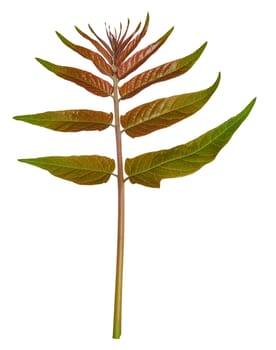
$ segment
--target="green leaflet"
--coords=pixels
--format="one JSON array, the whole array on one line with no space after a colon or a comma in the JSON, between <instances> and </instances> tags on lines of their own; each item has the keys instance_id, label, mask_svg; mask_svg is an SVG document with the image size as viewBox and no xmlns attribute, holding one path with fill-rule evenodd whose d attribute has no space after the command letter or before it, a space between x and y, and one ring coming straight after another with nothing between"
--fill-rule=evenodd
<instances>
[{"instance_id":1,"label":"green leaflet","mask_svg":"<svg viewBox=\"0 0 276 350\"><path fill-rule=\"evenodd\" d=\"M130 137L137 137L145 135L157 130L168 127L190 116L203 107L215 91L218 86L220 79L220 73L217 79L213 85L207 89L198 92L188 93L155 100L145 104L143 104L131 110L121 117L121 123L124 128L124 130Z\"/></svg>"},{"instance_id":2,"label":"green leaflet","mask_svg":"<svg viewBox=\"0 0 276 350\"><path fill-rule=\"evenodd\" d=\"M52 111L41 113L29 115L18 116L14 117L14 119L26 122L43 127L58 131L67 132L76 132L85 130L88 131L99 130L103 130L107 128L111 125L113 118L112 113L106 113L101 111L85 110L65 110L63 111Z\"/></svg>"},{"instance_id":3,"label":"green leaflet","mask_svg":"<svg viewBox=\"0 0 276 350\"><path fill-rule=\"evenodd\" d=\"M119 89L121 99L126 99L131 97L135 95L147 87L153 84L173 78L181 75L188 71L191 68L201 55L207 45L206 41L201 47L191 54L185 57L166 63L137 75L122 85Z\"/></svg>"},{"instance_id":4,"label":"green leaflet","mask_svg":"<svg viewBox=\"0 0 276 350\"><path fill-rule=\"evenodd\" d=\"M234 133L246 118L255 104L254 98L243 111L217 127L209 131L197 138L185 144L170 149L147 153L141 155L131 159L126 159L125 166L125 170L131 183L137 183L145 186L159 188L161 179L182 177L193 173L214 159L218 153L227 143L231 138Z\"/></svg>"},{"instance_id":5,"label":"green leaflet","mask_svg":"<svg viewBox=\"0 0 276 350\"><path fill-rule=\"evenodd\" d=\"M95 155L81 156L56 156L36 158L26 159L19 159L19 161L33 165L48 171L53 175L66 180L82 185L95 185L104 183L108 181L115 168L115 161L112 159L107 157Z\"/></svg>"},{"instance_id":6,"label":"green leaflet","mask_svg":"<svg viewBox=\"0 0 276 350\"><path fill-rule=\"evenodd\" d=\"M90 92L96 95L104 97L111 96L113 89L112 85L107 81L92 74L92 73L79 69L71 67L56 65L48 61L38 58L35 59L40 63L47 69L63 79L73 82L78 85L84 88Z\"/></svg>"}]
</instances>

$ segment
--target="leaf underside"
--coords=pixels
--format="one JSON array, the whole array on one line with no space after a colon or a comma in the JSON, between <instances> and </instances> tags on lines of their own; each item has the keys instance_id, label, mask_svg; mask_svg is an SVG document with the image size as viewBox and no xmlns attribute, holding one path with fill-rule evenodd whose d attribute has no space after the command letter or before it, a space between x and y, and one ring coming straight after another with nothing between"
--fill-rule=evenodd
<instances>
[{"instance_id":1,"label":"leaf underside","mask_svg":"<svg viewBox=\"0 0 276 350\"><path fill-rule=\"evenodd\" d=\"M56 156L25 159L19 159L19 161L33 165L48 171L53 175L66 180L82 185L95 185L104 183L108 181L115 168L115 161L112 159L107 157L95 155L84 155L80 156Z\"/></svg>"},{"instance_id":2,"label":"leaf underside","mask_svg":"<svg viewBox=\"0 0 276 350\"><path fill-rule=\"evenodd\" d=\"M192 115L202 108L216 90L220 80L220 73L217 79L213 85L207 89L198 92L188 93L155 100L137 107L131 110L122 116L120 120L125 132L132 137L138 137L143 136L157 130L168 127Z\"/></svg>"},{"instance_id":3,"label":"leaf underside","mask_svg":"<svg viewBox=\"0 0 276 350\"><path fill-rule=\"evenodd\" d=\"M141 155L131 159L126 159L125 166L125 170L131 183L135 183L146 186L159 188L161 179L182 177L193 173L198 170L203 166L214 160L219 151L228 143L234 133L247 117L254 105L256 99L253 99L246 107L243 111L236 115L217 127L209 131L197 138L185 144L170 149L147 153Z\"/></svg>"},{"instance_id":4,"label":"leaf underside","mask_svg":"<svg viewBox=\"0 0 276 350\"><path fill-rule=\"evenodd\" d=\"M19 116L14 117L14 119L26 122L43 127L51 129L56 131L67 132L89 131L98 130L103 130L107 128L111 125L113 118L112 113L106 113L101 111L85 110L66 110L62 111L52 111L41 113L29 115Z\"/></svg>"}]
</instances>

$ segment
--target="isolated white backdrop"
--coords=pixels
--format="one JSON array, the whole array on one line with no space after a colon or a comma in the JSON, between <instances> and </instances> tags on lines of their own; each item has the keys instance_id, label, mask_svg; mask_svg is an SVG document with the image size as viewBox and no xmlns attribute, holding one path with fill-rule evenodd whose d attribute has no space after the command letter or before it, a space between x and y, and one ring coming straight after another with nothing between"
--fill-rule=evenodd
<instances>
[{"instance_id":1,"label":"isolated white backdrop","mask_svg":"<svg viewBox=\"0 0 276 350\"><path fill-rule=\"evenodd\" d=\"M0 349L6 350L149 349L276 350L275 218L275 112L273 103L275 96L275 23L273 1L178 1L158 2L141 0L137 2L125 1L19 1L11 0L0 5L1 52L0 79L1 96L0 103L1 201L0 266ZM182 77L150 87L133 99L122 104L122 111L158 97L200 90L211 85L221 70L222 78L219 88L204 108L194 116L172 127L138 139L124 138L124 157L131 157L141 153L182 144L238 113L257 95L257 102L251 114L216 160L192 176L175 180L164 180L158 190L127 184L125 279L124 284L123 331L121 340L111 340L112 329L116 236L116 182L112 178L107 184L93 187L83 187L58 179L39 169L20 163L15 159L49 155L98 154L114 157L114 136L111 130L92 133L64 134L14 121L11 116L59 109L84 108L111 110L111 101L91 95L84 90L51 74L33 59L39 57L60 64L90 69L92 65L64 46L54 34L56 29L73 42L88 45L74 30L74 24L86 31L89 22L99 34L104 34L104 22L116 27L130 18L133 29L139 21L144 21L148 10L151 17L150 28L139 48L156 40L173 25L174 31L164 46L139 71L189 54L207 40L209 45L196 65Z\"/></svg>"}]
</instances>

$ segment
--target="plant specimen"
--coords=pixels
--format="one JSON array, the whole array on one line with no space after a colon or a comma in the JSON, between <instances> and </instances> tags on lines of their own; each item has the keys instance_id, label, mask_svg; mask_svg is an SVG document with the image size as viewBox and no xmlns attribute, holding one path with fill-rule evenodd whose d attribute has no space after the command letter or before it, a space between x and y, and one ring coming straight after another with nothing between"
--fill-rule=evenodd
<instances>
[{"instance_id":1,"label":"plant specimen","mask_svg":"<svg viewBox=\"0 0 276 350\"><path fill-rule=\"evenodd\" d=\"M220 74L211 86L201 91L160 98L135 107L123 115L120 115L120 103L127 99L131 98L150 85L180 76L189 70L199 58L206 47L207 42L191 54L140 73L125 81L127 77L137 69L163 45L172 32L172 28L156 41L137 52L136 48L147 32L149 24L149 14L147 14L144 25L140 22L134 31L129 34L129 19L124 30L121 23L118 30L111 31L110 27L106 27L107 40L101 39L89 24L90 36L76 27L77 31L96 51L74 44L57 31L57 36L65 45L93 63L98 70L105 78L77 68L57 65L37 57L37 61L50 71L62 78L77 84L96 96L113 98L113 112L83 109L77 110L48 111L43 113L13 117L15 119L62 132L72 132L102 130L112 126L115 132L117 160L100 155L54 156L19 160L44 169L57 177L83 185L92 185L106 183L112 175L117 178L118 190L118 229L113 338L120 338L121 334L124 243L124 185L126 181L136 184L158 188L162 179L181 177L193 173L206 164L212 161L249 114L255 102L255 98L238 114L220 125L189 142L172 148L145 153L124 161L122 149L122 138L124 134L133 138L140 137L170 126L194 114L203 107L219 86Z\"/></svg>"}]
</instances>

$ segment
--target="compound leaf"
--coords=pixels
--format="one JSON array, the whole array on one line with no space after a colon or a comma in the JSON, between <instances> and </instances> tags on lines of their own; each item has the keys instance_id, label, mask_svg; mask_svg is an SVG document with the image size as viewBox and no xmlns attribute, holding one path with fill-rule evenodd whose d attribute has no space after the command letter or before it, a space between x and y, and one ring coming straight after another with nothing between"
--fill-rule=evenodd
<instances>
[{"instance_id":1,"label":"compound leaf","mask_svg":"<svg viewBox=\"0 0 276 350\"><path fill-rule=\"evenodd\" d=\"M83 185L94 185L104 183L108 181L115 168L115 161L112 159L107 157L95 155L81 156L56 156L36 158L26 159L19 159L19 161L33 165L48 171L53 175L72 182Z\"/></svg>"},{"instance_id":2,"label":"compound leaf","mask_svg":"<svg viewBox=\"0 0 276 350\"><path fill-rule=\"evenodd\" d=\"M131 183L137 183L145 186L159 188L161 179L181 177L192 174L206 164L214 160L219 151L228 143L234 133L246 118L253 107L256 99L253 99L242 112L215 128L209 131L197 138L185 144L170 149L147 153L141 155L131 159L126 159L125 166L125 170Z\"/></svg>"},{"instance_id":3,"label":"compound leaf","mask_svg":"<svg viewBox=\"0 0 276 350\"><path fill-rule=\"evenodd\" d=\"M35 114L19 116L14 117L14 119L26 122L43 127L58 131L67 132L76 132L84 130L88 131L97 130L103 130L107 128L111 125L113 118L112 113L107 113L99 111L88 110L82 109L84 110L75 110L53 111Z\"/></svg>"},{"instance_id":4,"label":"compound leaf","mask_svg":"<svg viewBox=\"0 0 276 350\"><path fill-rule=\"evenodd\" d=\"M146 71L134 77L122 85L119 89L120 94L122 99L126 99L131 97L135 95L147 87L153 84L173 78L181 75L188 71L191 68L201 55L207 45L206 41L201 47L191 54L185 57L166 63L152 69Z\"/></svg>"},{"instance_id":5,"label":"compound leaf","mask_svg":"<svg viewBox=\"0 0 276 350\"><path fill-rule=\"evenodd\" d=\"M111 96L112 92L113 92L113 88L111 84L105 80L94 75L86 71L75 68L64 66L56 65L52 63L39 58L36 58L38 62L42 64L46 68L58 76L66 80L73 82L78 85L84 88L90 92L96 95L104 97Z\"/></svg>"},{"instance_id":6,"label":"compound leaf","mask_svg":"<svg viewBox=\"0 0 276 350\"><path fill-rule=\"evenodd\" d=\"M172 125L190 116L202 108L216 90L220 80L220 73L217 79L213 85L207 89L197 92L183 94L155 100L145 104L143 104L131 110L121 117L121 123L124 129L128 136L135 137L143 136L152 132Z\"/></svg>"}]
</instances>

